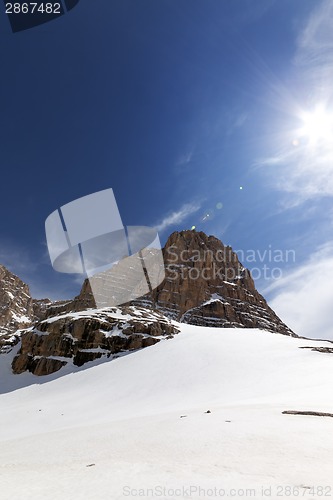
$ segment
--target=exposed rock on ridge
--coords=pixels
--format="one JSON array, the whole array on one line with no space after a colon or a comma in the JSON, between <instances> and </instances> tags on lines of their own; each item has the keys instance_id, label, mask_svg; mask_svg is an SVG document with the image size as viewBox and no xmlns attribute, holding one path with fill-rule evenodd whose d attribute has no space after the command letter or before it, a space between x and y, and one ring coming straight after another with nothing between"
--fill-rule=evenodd
<instances>
[{"instance_id":1,"label":"exposed rock on ridge","mask_svg":"<svg viewBox=\"0 0 333 500\"><path fill-rule=\"evenodd\" d=\"M270 331L288 335L295 335L278 317L268 305L266 301L256 289L250 273L240 262L237 255L230 246L224 246L222 242L213 236L208 236L202 232L190 231L174 232L169 238L164 249L164 258L166 269L166 278L162 284L149 295L135 302L161 310L164 314L176 320L186 323L205 326L261 328Z\"/></svg>"},{"instance_id":2,"label":"exposed rock on ridge","mask_svg":"<svg viewBox=\"0 0 333 500\"><path fill-rule=\"evenodd\" d=\"M18 373L28 370L37 375L45 375L58 370L70 361L79 366L87 362L103 357L117 356L155 343L178 332L172 320L191 324L216 327L259 328L278 333L295 336L293 332L279 319L256 289L250 273L239 261L237 256L229 246L225 246L216 238L197 231L174 232L169 238L163 250L166 272L166 277L163 283L151 293L127 305L101 310L96 310L88 279L84 283L80 294L72 300L53 303L47 300L35 301L31 298L27 285L0 266L4 276L0 304L3 309L2 328L9 332L13 329L34 325L20 331L22 337L20 349L13 362L13 372ZM19 335L12 334L12 343L19 342ZM17 298L15 304L9 301L12 295Z\"/></svg>"},{"instance_id":3,"label":"exposed rock on ridge","mask_svg":"<svg viewBox=\"0 0 333 500\"><path fill-rule=\"evenodd\" d=\"M48 299L33 299L30 293L28 285L2 265L0 265L0 353L6 352L10 351L13 346L18 343L23 329L45 316L47 308L52 302Z\"/></svg>"},{"instance_id":4,"label":"exposed rock on ridge","mask_svg":"<svg viewBox=\"0 0 333 500\"><path fill-rule=\"evenodd\" d=\"M106 357L116 357L123 354L152 345L164 338L170 338L180 331L171 322L160 313L133 307L125 307L121 308L111 308L103 310L89 310L73 313L67 313L41 321L22 335L21 347L18 355L14 358L12 367L15 374L28 370L36 375L46 375L57 371L71 360L75 366L81 366L87 362Z\"/></svg>"},{"instance_id":5,"label":"exposed rock on ridge","mask_svg":"<svg viewBox=\"0 0 333 500\"><path fill-rule=\"evenodd\" d=\"M31 323L34 317L33 300L30 294L29 287L20 279L5 268L4 266L0 265L0 332L1 334L12 332Z\"/></svg>"},{"instance_id":6,"label":"exposed rock on ridge","mask_svg":"<svg viewBox=\"0 0 333 500\"><path fill-rule=\"evenodd\" d=\"M164 315L178 321L197 325L217 327L234 327L259 328L278 333L289 335L296 335L279 318L269 306L263 296L256 290L255 285L250 273L240 262L237 255L230 246L224 246L222 242L213 236L208 236L202 232L188 230L171 234L163 250L166 273L166 277L162 284L151 293L130 303L134 305L160 310ZM83 310L87 307L94 307L94 301L88 280L86 280L79 295L72 301L64 305L64 311L77 310Z\"/></svg>"}]
</instances>

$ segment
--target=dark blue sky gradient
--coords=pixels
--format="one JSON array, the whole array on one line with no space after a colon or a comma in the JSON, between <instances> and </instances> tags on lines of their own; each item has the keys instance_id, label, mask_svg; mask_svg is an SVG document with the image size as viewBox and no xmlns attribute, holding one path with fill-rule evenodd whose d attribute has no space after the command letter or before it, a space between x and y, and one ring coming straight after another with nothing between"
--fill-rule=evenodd
<instances>
[{"instance_id":1,"label":"dark blue sky gradient","mask_svg":"<svg viewBox=\"0 0 333 500\"><path fill-rule=\"evenodd\" d=\"M187 203L200 205L200 209L178 224L170 225L160 234L163 243L170 232L195 225L238 249L295 246L294 235L300 223L299 218L279 213L279 193L267 184L262 172L253 167L257 158L264 156L274 144L276 132L286 119L286 111L280 108L277 88L281 82L287 83L290 93L297 96L306 91L296 87L297 76L290 70L297 33L313 5L311 0L284 1L254 0L82 0L71 12L45 25L13 35L4 12L0 19L1 96L0 138L1 194L0 261L29 282L35 296L68 297L79 291L79 284L74 278L54 272L49 263L45 244L44 221L51 212L63 204L90 193L113 187L124 224L155 225ZM317 225L315 218L307 222L307 232ZM211 219L201 221L207 211ZM224 209L215 208L220 201ZM302 245L298 242L300 259Z\"/></svg>"}]
</instances>

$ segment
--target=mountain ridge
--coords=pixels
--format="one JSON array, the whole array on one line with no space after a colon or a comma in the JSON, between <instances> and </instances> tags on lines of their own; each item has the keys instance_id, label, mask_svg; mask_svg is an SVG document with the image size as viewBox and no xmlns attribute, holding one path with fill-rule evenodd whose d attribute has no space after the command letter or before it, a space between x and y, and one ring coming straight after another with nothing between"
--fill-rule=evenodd
<instances>
[{"instance_id":1,"label":"mountain ridge","mask_svg":"<svg viewBox=\"0 0 333 500\"><path fill-rule=\"evenodd\" d=\"M38 301L31 298L28 286L16 277L11 278L9 270L0 284L4 296L14 295L9 289L12 285L17 291L18 303L7 305L7 316L18 310L24 312L22 301L25 296L27 314L23 323L9 323L2 328L8 328L0 338L0 350L7 353L15 344L21 344L12 364L13 373L22 373L27 370L37 375L49 374L59 370L70 361L79 366L105 356L114 357L148 346L177 334L179 330L173 322L187 323L191 325L230 328L256 328L291 336L297 336L275 313L256 289L250 272L242 264L230 246L226 246L214 236L208 236L202 232L189 230L171 233L163 249L166 276L161 285L145 296L117 307L97 310L89 283L86 279L78 296L71 300L52 302L47 299Z\"/></svg>"}]
</instances>

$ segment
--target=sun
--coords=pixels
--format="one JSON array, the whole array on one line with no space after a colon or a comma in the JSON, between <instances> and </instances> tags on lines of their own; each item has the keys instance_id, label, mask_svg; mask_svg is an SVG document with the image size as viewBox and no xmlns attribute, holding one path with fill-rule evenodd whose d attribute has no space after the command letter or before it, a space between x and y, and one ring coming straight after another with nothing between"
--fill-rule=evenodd
<instances>
[{"instance_id":1,"label":"sun","mask_svg":"<svg viewBox=\"0 0 333 500\"><path fill-rule=\"evenodd\" d=\"M333 135L333 114L322 105L318 105L312 112L306 112L302 113L301 118L303 125L299 131L299 137L305 139L309 145L313 146L324 145L328 145L329 142L332 147Z\"/></svg>"}]
</instances>

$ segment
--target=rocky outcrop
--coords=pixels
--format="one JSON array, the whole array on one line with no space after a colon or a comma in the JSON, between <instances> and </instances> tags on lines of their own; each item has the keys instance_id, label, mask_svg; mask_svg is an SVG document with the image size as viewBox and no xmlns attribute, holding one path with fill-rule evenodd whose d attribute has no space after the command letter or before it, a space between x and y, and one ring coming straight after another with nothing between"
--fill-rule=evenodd
<instances>
[{"instance_id":1,"label":"rocky outcrop","mask_svg":"<svg viewBox=\"0 0 333 500\"><path fill-rule=\"evenodd\" d=\"M204 232L189 231L174 232L169 238L163 250L166 274L165 281L151 293L130 303L133 305L145 307L160 311L166 316L178 321L196 325L216 327L236 327L259 328L288 335L295 335L277 316L260 293L256 290L255 285L250 273L239 260L237 255L230 246L224 246L222 242L213 236L207 236ZM94 307L94 301L88 280L86 280L78 297L63 306L65 311L76 310L82 310L88 307Z\"/></svg>"},{"instance_id":2,"label":"rocky outcrop","mask_svg":"<svg viewBox=\"0 0 333 500\"><path fill-rule=\"evenodd\" d=\"M167 318L160 313L133 307L111 308L102 311L87 310L80 313L67 313L38 322L35 326L22 333L21 342L21 347L12 364L13 372L17 374L27 370L36 375L46 375L57 371L69 362L77 366L81 366L86 363L104 357L114 357L155 344L164 338L170 338L180 330Z\"/></svg>"},{"instance_id":3,"label":"rocky outcrop","mask_svg":"<svg viewBox=\"0 0 333 500\"><path fill-rule=\"evenodd\" d=\"M22 330L30 325L46 316L48 308L52 303L49 299L32 299L28 285L0 264L0 354L9 352L20 340Z\"/></svg>"},{"instance_id":4,"label":"rocky outcrop","mask_svg":"<svg viewBox=\"0 0 333 500\"><path fill-rule=\"evenodd\" d=\"M14 345L18 343L20 338L20 329L25 327L33 322L34 318L34 309L33 300L30 294L28 285L26 284L2 265L0 265L0 354L10 351Z\"/></svg>"},{"instance_id":5,"label":"rocky outcrop","mask_svg":"<svg viewBox=\"0 0 333 500\"><path fill-rule=\"evenodd\" d=\"M178 321L197 325L217 327L236 327L259 328L288 335L295 335L278 317L256 289L250 273L240 262L237 255L230 246L224 246L222 242L213 236L208 236L202 232L190 231L174 232L169 238L163 251L166 270L166 277L163 283L149 295L135 302L144 304L162 311L166 315Z\"/></svg>"},{"instance_id":6,"label":"rocky outcrop","mask_svg":"<svg viewBox=\"0 0 333 500\"><path fill-rule=\"evenodd\" d=\"M20 328L25 326L31 323L34 317L33 304L33 300L30 294L29 287L25 283L12 273L5 268L4 266L0 265L0 333L4 334L13 332Z\"/></svg>"},{"instance_id":7,"label":"rocky outcrop","mask_svg":"<svg viewBox=\"0 0 333 500\"><path fill-rule=\"evenodd\" d=\"M86 279L83 284L80 294L71 300L65 301L59 301L52 303L47 306L43 312L41 319L45 319L62 314L72 312L77 312L96 308L96 306L93 295L91 291L90 285L88 279Z\"/></svg>"},{"instance_id":8,"label":"rocky outcrop","mask_svg":"<svg viewBox=\"0 0 333 500\"><path fill-rule=\"evenodd\" d=\"M7 348L20 341L20 335L14 330L19 328L22 336L20 349L13 362L13 372L18 373L28 370L37 375L45 375L60 369L69 362L77 366L104 357L112 357L151 345L178 332L172 320L197 325L216 327L257 328L292 336L296 336L278 317L256 289L250 273L239 260L235 252L216 238L197 231L174 232L169 238L163 250L166 273L165 279L161 285L150 293L135 301L117 308L96 309L88 279L84 283L80 294L72 300L51 303L48 299L35 301L31 298L27 285L0 266L3 275L0 302L3 311L2 322L11 342L7 343ZM23 329L29 323L34 326Z\"/></svg>"},{"instance_id":9,"label":"rocky outcrop","mask_svg":"<svg viewBox=\"0 0 333 500\"><path fill-rule=\"evenodd\" d=\"M59 304L58 303L62 304L67 301L62 301L53 303L51 300L46 298L47 299L33 299L33 320L36 321L44 319L47 317L49 308L55 304Z\"/></svg>"},{"instance_id":10,"label":"rocky outcrop","mask_svg":"<svg viewBox=\"0 0 333 500\"><path fill-rule=\"evenodd\" d=\"M282 414L292 415L311 416L329 417L333 418L333 413L324 412L314 411L308 411L290 410L285 410L287 411L283 411Z\"/></svg>"}]
</instances>

